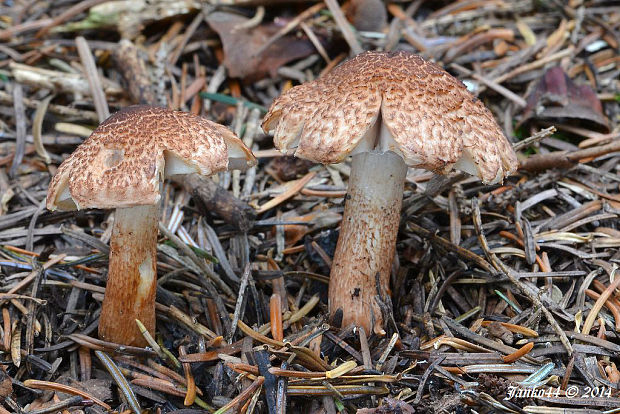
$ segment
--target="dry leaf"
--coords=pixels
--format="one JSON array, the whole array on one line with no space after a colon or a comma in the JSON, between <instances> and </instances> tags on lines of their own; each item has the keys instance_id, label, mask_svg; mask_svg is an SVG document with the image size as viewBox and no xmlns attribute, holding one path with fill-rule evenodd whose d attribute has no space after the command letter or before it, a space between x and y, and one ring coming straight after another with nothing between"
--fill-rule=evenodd
<instances>
[{"instance_id":1,"label":"dry leaf","mask_svg":"<svg viewBox=\"0 0 620 414\"><path fill-rule=\"evenodd\" d=\"M503 342L507 344L512 344L514 340L513 333L497 321L494 321L487 326L487 330L490 336L500 339Z\"/></svg>"},{"instance_id":2,"label":"dry leaf","mask_svg":"<svg viewBox=\"0 0 620 414\"><path fill-rule=\"evenodd\" d=\"M254 53L279 29L274 25L261 25L246 30L242 26L248 19L236 14L224 12L215 12L208 15L206 19L209 25L217 32L221 39L225 56L223 62L230 76L236 78L241 78L247 81L254 81L269 76L275 76L277 69L290 61L308 56L316 51L310 40L296 38L291 36L285 36L277 40L258 56Z\"/></svg>"},{"instance_id":3,"label":"dry leaf","mask_svg":"<svg viewBox=\"0 0 620 414\"><path fill-rule=\"evenodd\" d=\"M314 164L313 162L291 156L279 156L281 157L276 157L271 160L266 167L266 170L282 181L289 181L297 178L300 176L305 175Z\"/></svg>"},{"instance_id":4,"label":"dry leaf","mask_svg":"<svg viewBox=\"0 0 620 414\"><path fill-rule=\"evenodd\" d=\"M524 111L524 118L522 123L532 119L556 119L561 118L574 121L585 120L593 123L605 132L609 132L609 122L603 112L602 105L595 92L587 85L576 85L568 76L560 66L548 69L534 90L527 98L527 106Z\"/></svg>"}]
</instances>

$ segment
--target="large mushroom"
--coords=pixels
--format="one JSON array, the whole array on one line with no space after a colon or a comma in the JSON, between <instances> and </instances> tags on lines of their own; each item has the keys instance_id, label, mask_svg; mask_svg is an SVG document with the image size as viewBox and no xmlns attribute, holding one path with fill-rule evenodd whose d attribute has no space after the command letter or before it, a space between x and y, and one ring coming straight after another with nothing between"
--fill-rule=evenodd
<instances>
[{"instance_id":1,"label":"large mushroom","mask_svg":"<svg viewBox=\"0 0 620 414\"><path fill-rule=\"evenodd\" d=\"M134 321L139 318L150 333L155 333L156 251L159 216L160 186L165 177L194 173L207 176L226 169L244 169L257 162L250 151L235 134L225 127L191 114L150 106L132 106L115 113L103 122L60 166L50 183L47 198L47 209L71 210L91 208L116 209L110 247L108 279L99 324L99 337L107 341L128 345L146 345Z\"/></svg>"},{"instance_id":2,"label":"large mushroom","mask_svg":"<svg viewBox=\"0 0 620 414\"><path fill-rule=\"evenodd\" d=\"M488 109L466 89L462 83L437 65L408 52L365 52L344 63L320 79L292 88L274 101L263 122L263 129L274 135L275 146L283 152L324 164L340 163L348 156L353 156L346 204L330 275L329 306L332 317L342 312L341 326L353 324L364 327L367 332L382 334L384 330L380 298L389 294L389 281L399 223L405 177L408 166L422 168L438 173L445 173L457 169L479 177L485 184L497 183L517 169L517 161L514 151Z\"/></svg>"}]
</instances>

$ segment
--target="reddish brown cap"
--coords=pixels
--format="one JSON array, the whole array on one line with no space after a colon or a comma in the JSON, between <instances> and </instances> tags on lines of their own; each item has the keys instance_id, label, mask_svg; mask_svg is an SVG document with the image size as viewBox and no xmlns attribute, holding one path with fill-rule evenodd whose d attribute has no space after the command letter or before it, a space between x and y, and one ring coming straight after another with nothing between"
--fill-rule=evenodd
<instances>
[{"instance_id":1,"label":"reddish brown cap","mask_svg":"<svg viewBox=\"0 0 620 414\"><path fill-rule=\"evenodd\" d=\"M131 106L114 114L104 121L60 166L50 183L47 198L47 209L52 210L59 208L65 210L89 208L114 208L153 204L157 203L160 197L160 183L165 176L193 173L208 175L230 168L244 169L257 163L251 152L234 133L225 127L194 115L151 106Z\"/></svg>"},{"instance_id":2,"label":"reddish brown cap","mask_svg":"<svg viewBox=\"0 0 620 414\"><path fill-rule=\"evenodd\" d=\"M393 53L381 52L365 52L344 63L326 75L314 81L292 88L274 101L263 122L263 129L274 134L274 144L282 151L321 163L337 163L356 152L377 149L385 151L390 150L400 154L409 166L425 168L442 174L456 168L477 176L485 183L498 182L516 170L518 163L514 151L490 112L462 83L437 65L416 55L401 51Z\"/></svg>"}]
</instances>

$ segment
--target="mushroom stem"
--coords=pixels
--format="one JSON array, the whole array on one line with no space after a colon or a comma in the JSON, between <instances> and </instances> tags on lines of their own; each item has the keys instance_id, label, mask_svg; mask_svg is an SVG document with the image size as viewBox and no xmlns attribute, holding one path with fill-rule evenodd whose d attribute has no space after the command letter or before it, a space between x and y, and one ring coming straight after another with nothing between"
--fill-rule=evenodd
<instances>
[{"instance_id":1,"label":"mushroom stem","mask_svg":"<svg viewBox=\"0 0 620 414\"><path fill-rule=\"evenodd\" d=\"M389 280L393 261L402 205L403 189L407 168L402 158L394 152L379 152L373 151L354 154L353 159L348 191L341 227L330 275L329 294L329 307L332 318L342 310L342 327L352 324L363 327L366 331L384 335L382 311L376 296L385 297L389 294Z\"/></svg>"},{"instance_id":2,"label":"mushroom stem","mask_svg":"<svg viewBox=\"0 0 620 414\"><path fill-rule=\"evenodd\" d=\"M116 209L113 229L110 245L109 272L99 325L99 336L101 340L127 345L144 346L147 344L134 321L138 318L152 335L155 331L155 299L157 282L156 273L156 256L159 213L158 204Z\"/></svg>"}]
</instances>

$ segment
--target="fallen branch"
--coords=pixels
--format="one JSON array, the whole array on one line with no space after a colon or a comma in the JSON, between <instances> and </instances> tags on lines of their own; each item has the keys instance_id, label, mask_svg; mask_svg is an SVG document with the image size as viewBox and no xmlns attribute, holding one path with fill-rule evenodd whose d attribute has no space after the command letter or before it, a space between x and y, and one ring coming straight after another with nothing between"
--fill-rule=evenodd
<instances>
[{"instance_id":1,"label":"fallen branch","mask_svg":"<svg viewBox=\"0 0 620 414\"><path fill-rule=\"evenodd\" d=\"M520 169L525 171L534 172L539 172L554 168L569 168L583 160L587 160L618 151L620 151L620 139L616 139L608 144L569 152L567 151L557 151L545 154L539 154L532 156L521 162Z\"/></svg>"}]
</instances>

